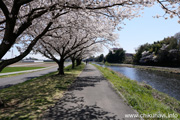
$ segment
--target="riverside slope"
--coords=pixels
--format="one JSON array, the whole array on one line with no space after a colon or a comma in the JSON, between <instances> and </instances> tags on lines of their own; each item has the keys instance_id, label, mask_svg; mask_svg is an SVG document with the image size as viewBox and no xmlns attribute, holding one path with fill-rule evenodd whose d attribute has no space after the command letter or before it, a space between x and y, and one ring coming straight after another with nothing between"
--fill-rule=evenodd
<instances>
[{"instance_id":1,"label":"riverside slope","mask_svg":"<svg viewBox=\"0 0 180 120\"><path fill-rule=\"evenodd\" d=\"M47 69L37 71L28 73L27 74L23 74L15 76L10 77L0 78L0 89L2 89L16 84L21 83L34 78L42 76L49 73L57 71L58 66L54 66L54 67ZM71 64L70 62L66 63L65 62L65 66L67 66ZM23 72L21 71L17 72L19 73Z\"/></svg>"}]
</instances>

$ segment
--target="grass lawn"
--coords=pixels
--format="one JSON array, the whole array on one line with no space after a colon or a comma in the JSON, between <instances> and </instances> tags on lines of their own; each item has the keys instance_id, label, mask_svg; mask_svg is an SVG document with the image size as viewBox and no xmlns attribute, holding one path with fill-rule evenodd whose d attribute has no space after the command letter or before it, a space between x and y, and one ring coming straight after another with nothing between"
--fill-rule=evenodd
<instances>
[{"instance_id":1,"label":"grass lawn","mask_svg":"<svg viewBox=\"0 0 180 120\"><path fill-rule=\"evenodd\" d=\"M40 69L45 67L7 67L3 69L0 73L5 73L12 72L23 71L27 70Z\"/></svg>"},{"instance_id":2,"label":"grass lawn","mask_svg":"<svg viewBox=\"0 0 180 120\"><path fill-rule=\"evenodd\" d=\"M26 119L39 119L42 115L44 110L45 111L46 110L48 106L52 106L58 100L62 97L64 92L65 92L80 73L83 69L85 65L83 64L79 66L72 70L70 66L66 67L65 70L65 74L67 75L61 76L57 75L57 72L51 73L44 76L39 77L14 86L0 90L0 97L5 104L0 106L0 120L11 119L19 119L17 120Z\"/></svg>"},{"instance_id":3,"label":"grass lawn","mask_svg":"<svg viewBox=\"0 0 180 120\"><path fill-rule=\"evenodd\" d=\"M177 100L171 97L166 94L160 92L154 89L150 86L146 84L142 83L138 83L137 81L131 80L122 75L111 70L110 69L101 67L97 65L93 65L95 66L101 71L105 78L109 80L114 86L125 98L128 104L130 105L141 114L163 114L167 115L170 114L174 114L178 115L178 118L176 119L180 119L180 101ZM151 120L162 119L164 120L166 118L154 118ZM143 118L146 119L148 118Z\"/></svg>"}]
</instances>

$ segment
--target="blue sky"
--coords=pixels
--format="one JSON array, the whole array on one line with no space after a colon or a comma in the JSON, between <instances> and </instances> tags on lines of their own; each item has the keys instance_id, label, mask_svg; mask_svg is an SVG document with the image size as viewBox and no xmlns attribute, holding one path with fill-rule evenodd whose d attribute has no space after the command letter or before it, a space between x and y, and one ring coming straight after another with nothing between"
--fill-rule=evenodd
<instances>
[{"instance_id":1,"label":"blue sky","mask_svg":"<svg viewBox=\"0 0 180 120\"><path fill-rule=\"evenodd\" d=\"M118 41L121 46L126 52L131 53L135 53L135 49L139 46L146 43L153 43L154 41L163 40L163 38L170 36L173 36L175 33L180 32L180 24L176 21L178 21L178 17L171 19L170 18L166 20L163 18L154 18L152 17L158 15L156 14L163 15L164 15L164 11L157 5L150 8L145 8L144 10L144 14L142 14L142 17L131 19L133 20L126 20L123 22L127 25L123 25L123 29L122 30L117 32L119 34L119 38ZM103 53L107 55L108 51L106 48Z\"/></svg>"},{"instance_id":2,"label":"blue sky","mask_svg":"<svg viewBox=\"0 0 180 120\"><path fill-rule=\"evenodd\" d=\"M155 6L150 8L145 8L144 13L143 15L142 13L142 17L131 19L133 20L125 20L124 23L127 24L122 26L123 28L122 30L117 32L119 34L119 38L118 41L121 46L126 52L131 53L135 53L135 49L139 46L146 43L152 43L155 41L161 40L166 37L171 36L173 36L175 33L180 32L180 24L176 21L178 21L178 18L177 17L172 19L165 20L164 18L152 18L158 14L163 16L164 12L158 5ZM34 55L36 54L31 54L26 57L35 57L40 59L44 59L41 54ZM8 52L4 58L9 58L12 56L12 52ZM105 55L109 52L108 51L105 47L103 54ZM19 53L15 50L14 49L13 54L14 56L18 54Z\"/></svg>"}]
</instances>

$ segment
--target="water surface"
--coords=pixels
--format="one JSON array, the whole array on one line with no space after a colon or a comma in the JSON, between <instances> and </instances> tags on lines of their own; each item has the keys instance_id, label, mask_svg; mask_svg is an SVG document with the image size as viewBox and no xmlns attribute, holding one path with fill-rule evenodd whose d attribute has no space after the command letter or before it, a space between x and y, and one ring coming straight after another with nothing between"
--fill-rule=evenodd
<instances>
[{"instance_id":1,"label":"water surface","mask_svg":"<svg viewBox=\"0 0 180 120\"><path fill-rule=\"evenodd\" d=\"M127 77L133 80L135 80L139 82L143 82L150 85L154 88L175 98L178 100L180 100L180 75L176 74L168 73L159 72L155 71L144 70L136 68L123 67L117 66L108 66L108 67L117 72L121 73Z\"/></svg>"}]
</instances>

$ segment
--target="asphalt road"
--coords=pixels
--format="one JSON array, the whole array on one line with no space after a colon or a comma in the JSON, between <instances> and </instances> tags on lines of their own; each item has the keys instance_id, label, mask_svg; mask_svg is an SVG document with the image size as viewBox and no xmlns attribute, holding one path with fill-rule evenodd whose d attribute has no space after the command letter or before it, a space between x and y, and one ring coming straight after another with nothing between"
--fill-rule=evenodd
<instances>
[{"instance_id":1,"label":"asphalt road","mask_svg":"<svg viewBox=\"0 0 180 120\"><path fill-rule=\"evenodd\" d=\"M95 67L89 64L86 67L75 82L59 101L52 107L47 110L42 118L44 120L126 120L130 118L125 118L125 114L136 114L136 112L130 107L126 104L125 104L123 100L115 91L112 87L111 85L101 74ZM135 118L132 119L135 120Z\"/></svg>"},{"instance_id":2,"label":"asphalt road","mask_svg":"<svg viewBox=\"0 0 180 120\"><path fill-rule=\"evenodd\" d=\"M24 74L10 77L0 78L0 89L6 88L13 85L24 82L31 79L41 76L42 76L49 73L56 71L57 71L57 68L59 67L54 67L49 69L33 72ZM65 66L67 66L71 64L72 63L65 63Z\"/></svg>"}]
</instances>

